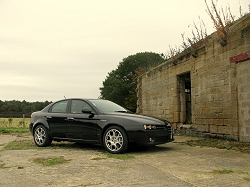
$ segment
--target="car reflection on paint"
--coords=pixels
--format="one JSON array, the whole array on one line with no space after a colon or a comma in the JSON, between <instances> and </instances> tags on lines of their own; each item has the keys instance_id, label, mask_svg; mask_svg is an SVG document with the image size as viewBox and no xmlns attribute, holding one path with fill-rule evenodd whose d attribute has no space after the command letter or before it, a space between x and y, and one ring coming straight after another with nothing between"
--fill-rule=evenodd
<instances>
[{"instance_id":1,"label":"car reflection on paint","mask_svg":"<svg viewBox=\"0 0 250 187\"><path fill-rule=\"evenodd\" d=\"M108 100L96 99L89 99L74 98L70 99L64 99L50 104L40 111L32 113L31 117L30 130L33 136L35 144L40 147L50 146L52 140L59 141L65 141L82 142L103 145L108 152L113 153L123 153L127 150L130 143L134 143L140 145L152 145L163 144L174 140L172 127L170 123L166 121L154 118L136 114L133 114L124 108Z\"/></svg>"}]
</instances>

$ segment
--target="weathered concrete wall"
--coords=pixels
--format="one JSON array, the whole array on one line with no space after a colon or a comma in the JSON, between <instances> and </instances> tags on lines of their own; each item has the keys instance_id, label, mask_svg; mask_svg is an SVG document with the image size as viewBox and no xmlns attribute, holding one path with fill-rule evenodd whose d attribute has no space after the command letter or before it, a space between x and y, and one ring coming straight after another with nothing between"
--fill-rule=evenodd
<instances>
[{"instance_id":1,"label":"weathered concrete wall","mask_svg":"<svg viewBox=\"0 0 250 187\"><path fill-rule=\"evenodd\" d=\"M248 60L249 61L244 61L237 64L236 67L237 84L238 96L239 116L239 131L240 141L246 142L250 142L250 61ZM244 43L246 43L248 47L248 53L250 56L250 27L247 27L242 30L242 36L245 40Z\"/></svg>"},{"instance_id":2,"label":"weathered concrete wall","mask_svg":"<svg viewBox=\"0 0 250 187\"><path fill-rule=\"evenodd\" d=\"M239 122L240 136L240 140L250 142L250 63L245 63L245 62L237 65L237 69L238 87L238 93L239 117Z\"/></svg>"},{"instance_id":3,"label":"weathered concrete wall","mask_svg":"<svg viewBox=\"0 0 250 187\"><path fill-rule=\"evenodd\" d=\"M225 138L250 142L250 59L237 63L230 63L229 58L250 51L250 14L238 21L231 27L231 31L227 40L227 45L223 47L217 40L217 33L214 33L207 38L208 43L196 51L199 56L193 57L191 52L187 53L185 51L161 65L155 68L138 78L138 105L137 112L166 119L173 123L175 128L180 129L186 121L186 109L183 95L184 89L182 85L182 75L190 72L191 86L191 109L192 117L191 129L197 132Z\"/></svg>"}]
</instances>

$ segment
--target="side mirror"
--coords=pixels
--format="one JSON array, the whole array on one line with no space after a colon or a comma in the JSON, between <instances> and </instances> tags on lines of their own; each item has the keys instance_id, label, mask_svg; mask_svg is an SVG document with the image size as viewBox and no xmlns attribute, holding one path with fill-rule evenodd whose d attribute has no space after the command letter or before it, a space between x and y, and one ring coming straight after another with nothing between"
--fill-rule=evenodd
<instances>
[{"instance_id":1,"label":"side mirror","mask_svg":"<svg viewBox=\"0 0 250 187\"><path fill-rule=\"evenodd\" d=\"M92 114L92 111L90 109L84 108L82 109L82 113Z\"/></svg>"},{"instance_id":2,"label":"side mirror","mask_svg":"<svg viewBox=\"0 0 250 187\"><path fill-rule=\"evenodd\" d=\"M94 113L89 109L87 108L83 108L82 111L82 113L89 114L89 118L93 118L94 117Z\"/></svg>"}]
</instances>

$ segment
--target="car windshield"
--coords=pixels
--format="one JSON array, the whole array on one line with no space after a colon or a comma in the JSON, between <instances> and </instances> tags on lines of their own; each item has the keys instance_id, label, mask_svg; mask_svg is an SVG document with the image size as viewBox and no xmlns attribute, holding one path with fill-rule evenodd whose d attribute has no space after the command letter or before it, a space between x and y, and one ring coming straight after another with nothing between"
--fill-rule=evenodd
<instances>
[{"instance_id":1,"label":"car windshield","mask_svg":"<svg viewBox=\"0 0 250 187\"><path fill-rule=\"evenodd\" d=\"M126 109L122 107L117 104L107 100L101 100L95 99L97 100L92 99L94 100L89 100L98 110L105 113L106 112L129 112Z\"/></svg>"}]
</instances>

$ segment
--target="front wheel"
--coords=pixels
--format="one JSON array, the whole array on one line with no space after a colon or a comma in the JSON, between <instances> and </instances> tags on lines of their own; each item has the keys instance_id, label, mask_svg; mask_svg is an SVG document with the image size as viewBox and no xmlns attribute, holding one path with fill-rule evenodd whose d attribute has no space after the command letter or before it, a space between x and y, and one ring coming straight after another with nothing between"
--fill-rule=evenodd
<instances>
[{"instance_id":1,"label":"front wheel","mask_svg":"<svg viewBox=\"0 0 250 187\"><path fill-rule=\"evenodd\" d=\"M103 136L103 141L105 149L109 152L115 154L119 153L123 153L127 150L128 144L128 140L127 136L125 132L121 127L115 126L110 126L105 132Z\"/></svg>"},{"instance_id":2,"label":"front wheel","mask_svg":"<svg viewBox=\"0 0 250 187\"><path fill-rule=\"evenodd\" d=\"M44 147L50 145L52 141L49 136L48 133L48 132L45 126L41 125L39 125L35 128L34 133L34 141L36 145L40 147Z\"/></svg>"}]
</instances>

